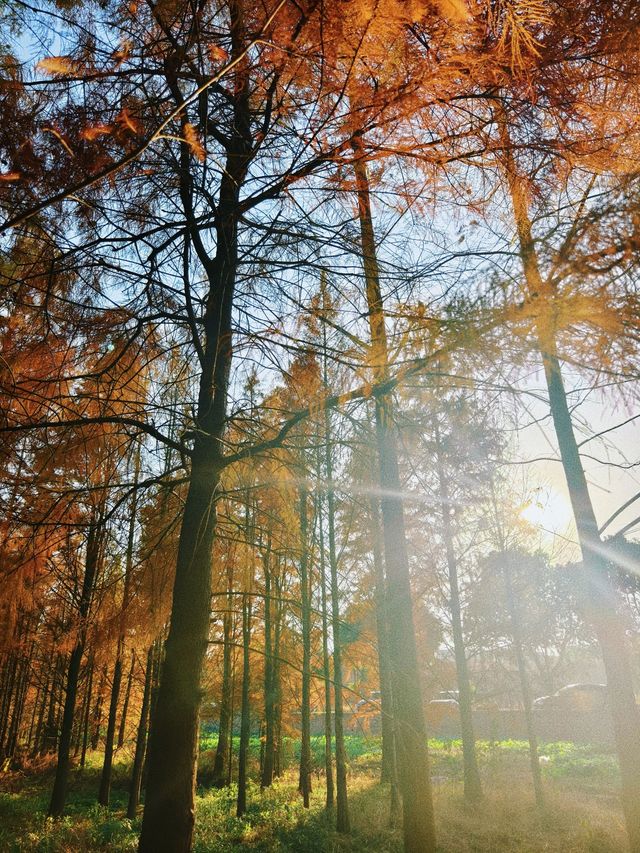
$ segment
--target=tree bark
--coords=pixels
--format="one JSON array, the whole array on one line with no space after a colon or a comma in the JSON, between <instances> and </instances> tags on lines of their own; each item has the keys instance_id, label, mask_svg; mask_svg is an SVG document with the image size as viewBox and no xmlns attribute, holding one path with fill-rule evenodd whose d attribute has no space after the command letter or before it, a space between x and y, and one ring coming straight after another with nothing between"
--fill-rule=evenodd
<instances>
[{"instance_id":1,"label":"tree bark","mask_svg":"<svg viewBox=\"0 0 640 853\"><path fill-rule=\"evenodd\" d=\"M276 590L276 612L274 629L273 652L273 684L274 706L274 776L279 778L282 774L282 693L280 673L280 658L282 627L284 616L284 604L282 598L283 585L278 574L274 579Z\"/></svg>"},{"instance_id":2,"label":"tree bark","mask_svg":"<svg viewBox=\"0 0 640 853\"><path fill-rule=\"evenodd\" d=\"M327 485L327 510L332 622L334 693L334 719L336 750L336 787L337 798L336 827L338 832L345 833L350 832L350 820L348 804L346 755L344 739L342 646L340 612L340 595L335 527L335 491L333 485L333 468L332 457L333 453L330 412L325 410L325 466Z\"/></svg>"},{"instance_id":3,"label":"tree bark","mask_svg":"<svg viewBox=\"0 0 640 853\"><path fill-rule=\"evenodd\" d=\"M400 804L398 786L392 689L388 653L388 632L387 595L382 548L380 540L380 513L378 497L372 497L370 501L371 515L371 531L375 581L375 597L379 676L381 699L382 756L381 763L381 782L390 784L390 806L389 825L395 827L400 810Z\"/></svg>"},{"instance_id":4,"label":"tree bark","mask_svg":"<svg viewBox=\"0 0 640 853\"><path fill-rule=\"evenodd\" d=\"M226 608L223 618L223 673L222 678L218 738L214 762L212 783L214 787L221 788L227 784L227 767L229 752L231 718L232 684L233 616L233 567L229 562L227 576L227 601Z\"/></svg>"},{"instance_id":5,"label":"tree bark","mask_svg":"<svg viewBox=\"0 0 640 853\"><path fill-rule=\"evenodd\" d=\"M444 464L438 423L434 419L434 435L439 491L443 522L443 535L448 573L450 605L458 690L458 696L463 754L464 780L464 796L468 802L477 802L482 799L483 794L477 759L473 718L472 695L467 662L462 619L457 561L455 556L453 531L451 521L451 505L448 482Z\"/></svg>"},{"instance_id":6,"label":"tree bark","mask_svg":"<svg viewBox=\"0 0 640 853\"><path fill-rule=\"evenodd\" d=\"M127 818L135 819L140 798L146 745L151 697L152 675L154 666L155 642L148 649L143 694L139 723L137 731L136 742L127 810Z\"/></svg>"},{"instance_id":7,"label":"tree bark","mask_svg":"<svg viewBox=\"0 0 640 853\"><path fill-rule=\"evenodd\" d=\"M222 467L221 442L226 423L227 396L232 355L232 310L238 262L239 197L253 152L247 60L237 64L234 75L232 135L226 144L226 157L220 180L219 198L215 214L216 251L212 259L202 240L192 198L191 152L186 141L180 145L180 196L188 225L188 235L207 278L209 289L202 323L205 339L200 358L201 371L188 492L183 514L174 584L171 620L158 699L149 737L147 785L139 853L188 853L192 846L195 812L195 789L197 766L201 670L208 641L211 588L212 550L216 519L215 499ZM239 60L246 42L241 3L231 0L230 9L231 55ZM174 76L167 79L178 104L183 96Z\"/></svg>"},{"instance_id":8,"label":"tree bark","mask_svg":"<svg viewBox=\"0 0 640 853\"><path fill-rule=\"evenodd\" d=\"M242 626L243 648L243 670L241 696L241 720L238 762L238 788L236 813L239 818L247 811L247 768L250 737L250 707L249 698L250 676L250 650L251 628L251 603L250 596L245 592L242 597Z\"/></svg>"},{"instance_id":9,"label":"tree bark","mask_svg":"<svg viewBox=\"0 0 640 853\"><path fill-rule=\"evenodd\" d=\"M140 847L141 853L180 853L191 849L194 820L196 767L198 747L199 711L201 697L200 676L208 639L211 587L211 558L216 515L214 495L219 478L219 469L208 461L204 453L193 458L190 486L185 506L180 539L172 608L171 625L165 648L165 657L148 747L148 775Z\"/></svg>"},{"instance_id":10,"label":"tree bark","mask_svg":"<svg viewBox=\"0 0 640 853\"><path fill-rule=\"evenodd\" d=\"M141 453L139 444L135 457L133 490L129 512L129 522L123 584L123 595L121 607L120 620L109 710L103 763L98 798L98 802L105 807L109 805L116 721L122 677L124 647L126 630L126 619L129 602L135 534L135 524L137 509L137 492L140 470Z\"/></svg>"},{"instance_id":11,"label":"tree bark","mask_svg":"<svg viewBox=\"0 0 640 853\"><path fill-rule=\"evenodd\" d=\"M272 576L271 571L271 543L269 539L266 551L263 557L263 566L265 586L264 613L264 640L265 654L264 687L265 721L264 750L261 777L261 788L269 787L273 783L275 756L275 662L273 652L272 602L271 597Z\"/></svg>"},{"instance_id":12,"label":"tree bark","mask_svg":"<svg viewBox=\"0 0 640 853\"><path fill-rule=\"evenodd\" d=\"M26 695L29 685L29 677L30 661L33 648L32 644L32 651L21 658L18 669L18 675L16 681L15 697L10 721L5 749L5 756L12 761L19 741L22 719L24 711Z\"/></svg>"},{"instance_id":13,"label":"tree bark","mask_svg":"<svg viewBox=\"0 0 640 853\"><path fill-rule=\"evenodd\" d=\"M299 491L299 514L300 536L299 578L300 584L303 659L302 670L301 717L301 742L299 780L299 790L302 795L304 808L309 808L311 788L310 706L311 662L311 614L310 591L308 564L308 544L307 491L306 486L302 486Z\"/></svg>"},{"instance_id":14,"label":"tree bark","mask_svg":"<svg viewBox=\"0 0 640 853\"><path fill-rule=\"evenodd\" d=\"M101 669L100 680L98 686L96 701L93 711L92 720L93 732L91 736L90 745L93 751L97 750L99 744L102 721L104 698L104 692L107 675L106 664Z\"/></svg>"},{"instance_id":15,"label":"tree bark","mask_svg":"<svg viewBox=\"0 0 640 853\"><path fill-rule=\"evenodd\" d=\"M110 797L111 777L117 711L122 675L122 652L119 648L114 667L106 733L105 737L104 756L98 797L98 801L101 805L108 806Z\"/></svg>"},{"instance_id":16,"label":"tree bark","mask_svg":"<svg viewBox=\"0 0 640 853\"><path fill-rule=\"evenodd\" d=\"M617 611L616 591L608 572L605 546L598 533L598 527L579 453L558 360L548 345L543 357L551 410L572 505L583 559L583 587L580 592L587 619L593 627L601 649L607 680L609 705L612 716L621 777L622 802L631 853L640 853L640 719L633 689L632 671L624 629Z\"/></svg>"},{"instance_id":17,"label":"tree bark","mask_svg":"<svg viewBox=\"0 0 640 853\"><path fill-rule=\"evenodd\" d=\"M621 776L622 802L631 853L640 853L640 717L635 700L629 656L624 630L617 612L616 592L608 573L607 550L600 536L569 408L557 350L553 305L556 296L552 283L543 279L534 239L528 205L527 187L515 161L504 107L500 107L498 119L504 162L518 237L520 255L529 299L541 306L536 329L549 397L549 404L571 502L583 560L583 581L580 593L586 617L594 629L602 652Z\"/></svg>"},{"instance_id":18,"label":"tree bark","mask_svg":"<svg viewBox=\"0 0 640 853\"><path fill-rule=\"evenodd\" d=\"M65 809L70 763L70 749L80 668L86 640L87 621L100 561L104 528L100 519L91 524L87 543L85 569L78 607L78 615L80 623L78 639L70 655L67 673L65 700L58 749L58 755L54 783L48 813L52 817L60 817Z\"/></svg>"},{"instance_id":19,"label":"tree bark","mask_svg":"<svg viewBox=\"0 0 640 853\"><path fill-rule=\"evenodd\" d=\"M323 666L325 703L324 716L325 746L325 766L326 794L325 805L327 809L333 808L334 804L333 758L332 751L332 708L331 685L331 665L328 644L328 612L326 566L324 535L324 522L321 491L319 489L317 500L317 515L319 528L319 554L321 598L322 638ZM320 470L320 459L318 459L318 473Z\"/></svg>"},{"instance_id":20,"label":"tree bark","mask_svg":"<svg viewBox=\"0 0 640 853\"><path fill-rule=\"evenodd\" d=\"M399 472L392 396L377 394L375 400L376 438L379 461L384 549L387 574L389 633L389 662L391 666L399 782L403 801L403 833L405 853L432 853L435 849L435 829L422 695L416 646L403 505ZM371 342L371 360L376 381L382 383L388 376L388 349L371 210L368 176L360 137L356 135L353 146L356 157L354 163Z\"/></svg>"},{"instance_id":21,"label":"tree bark","mask_svg":"<svg viewBox=\"0 0 640 853\"><path fill-rule=\"evenodd\" d=\"M134 672L135 668L135 653L132 649L131 662L129 671L122 709L117 742L117 748L120 749L124 745L126 730L126 725Z\"/></svg>"},{"instance_id":22,"label":"tree bark","mask_svg":"<svg viewBox=\"0 0 640 853\"><path fill-rule=\"evenodd\" d=\"M532 697L523 646L520 615L513 587L509 553L503 551L505 559L503 567L503 573L514 648L519 676L529 748L530 765L537 808L544 808L545 801L539 759L538 741L533 718Z\"/></svg>"},{"instance_id":23,"label":"tree bark","mask_svg":"<svg viewBox=\"0 0 640 853\"><path fill-rule=\"evenodd\" d=\"M89 740L89 727L90 721L91 699L93 682L94 668L94 663L93 656L91 656L89 667L88 678L86 690L85 705L82 720L82 739L80 765L83 769L86 762L86 756Z\"/></svg>"},{"instance_id":24,"label":"tree bark","mask_svg":"<svg viewBox=\"0 0 640 853\"><path fill-rule=\"evenodd\" d=\"M50 685L51 685L51 678L47 674L42 694L40 709L34 731L30 749L30 754L32 758L38 754L40 747L45 715L46 711Z\"/></svg>"}]
</instances>

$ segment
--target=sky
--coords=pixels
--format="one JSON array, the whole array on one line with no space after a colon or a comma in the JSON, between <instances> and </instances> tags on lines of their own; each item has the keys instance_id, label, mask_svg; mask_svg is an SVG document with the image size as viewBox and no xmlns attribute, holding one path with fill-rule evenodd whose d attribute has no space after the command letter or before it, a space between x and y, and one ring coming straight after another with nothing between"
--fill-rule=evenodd
<instances>
[{"instance_id":1,"label":"sky","mask_svg":"<svg viewBox=\"0 0 640 853\"><path fill-rule=\"evenodd\" d=\"M514 465L513 481L533 496L532 505L523 510L523 517L539 532L540 542L558 562L578 556L575 530L564 473L559 458L551 420L547 419L528 425L518 433L514 445L514 459L522 464ZM639 461L640 419L628 423L600 438L593 439L580 450L598 523L602 525L624 502L640 492L640 466L624 468ZM572 411L579 441L624 422L635 414L633 404L626 404L609 393L594 391L588 394L571 394L574 403L580 395L582 402ZM640 499L617 518L607 530L605 535L612 535L640 515ZM542 391L544 378L541 369L527 381L530 386ZM541 401L534 414L544 418L546 405ZM640 531L640 522L626 534L634 539L634 531Z\"/></svg>"}]
</instances>

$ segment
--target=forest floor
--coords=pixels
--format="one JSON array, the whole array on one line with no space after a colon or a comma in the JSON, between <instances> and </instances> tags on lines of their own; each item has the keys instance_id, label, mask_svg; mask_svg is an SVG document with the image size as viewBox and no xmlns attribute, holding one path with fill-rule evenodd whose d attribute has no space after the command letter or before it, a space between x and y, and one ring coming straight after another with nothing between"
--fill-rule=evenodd
<instances>
[{"instance_id":1,"label":"forest floor","mask_svg":"<svg viewBox=\"0 0 640 853\"><path fill-rule=\"evenodd\" d=\"M516 741L479 744L479 755L486 796L481 806L465 806L462 795L460 743L453 741L430 741L439 851L445 853L500 853L511 850L532 853L618 853L625 850L623 823L617 795L617 773L614 755L601 748L563 743L542 745L546 808L540 812L533 803L526 744ZM378 738L348 737L350 807L353 829L349 837L339 837L333 830L333 816L324 809L324 781L321 773L315 773L311 809L304 811L298 792L294 765L271 789L261 793L257 783L249 784L249 811L242 819L235 817L235 786L219 791L198 787L196 853L228 853L245 850L267 853L401 853L401 831L389 826L389 786L378 783L380 746ZM129 763L124 755L115 767L110 810L95 804L101 756L96 752L83 770L75 769L71 779L67 816L56 823L45 817L52 780L51 766L0 776L0 852L43 851L50 853L82 853L86 851L135 851L139 822L124 819ZM211 744L207 742L201 760L201 779L206 780ZM314 744L314 759L320 764L323 742L319 737ZM289 743L290 759L295 762L295 747Z\"/></svg>"}]
</instances>

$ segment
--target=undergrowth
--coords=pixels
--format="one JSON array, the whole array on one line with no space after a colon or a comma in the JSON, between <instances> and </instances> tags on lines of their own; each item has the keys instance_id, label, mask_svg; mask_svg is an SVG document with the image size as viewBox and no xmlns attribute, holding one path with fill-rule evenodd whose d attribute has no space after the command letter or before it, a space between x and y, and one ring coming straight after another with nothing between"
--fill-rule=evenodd
<instances>
[{"instance_id":1,"label":"undergrowth","mask_svg":"<svg viewBox=\"0 0 640 853\"><path fill-rule=\"evenodd\" d=\"M484 803L472 808L463 803L461 744L455 740L429 741L440 853L466 853L516 851L559 853L614 853L625 849L622 819L617 800L617 772L614 756L604 749L564 742L544 744L541 749L547 806L542 813L534 807L528 771L527 743L522 741L478 742L478 754L486 795ZM284 747L290 769L265 792L252 779L248 790L249 810L242 818L235 817L235 785L219 791L201 785L198 791L195 853L229 853L243 849L264 853L358 853L401 853L401 831L389 823L389 787L378 782L381 747L378 737L348 737L349 791L353 830L350 836L338 836L333 829L333 814L324 808L323 739L314 739L314 787L310 809L305 811L297 791L297 744L290 740ZM118 853L136 850L140 819L130 821L124 818L129 763L126 755L116 764L111 809L95 805L101 756L95 753L85 768L72 771L68 812L64 819L55 822L45 817L52 772L42 767L36 773L6 774L0 780L0 847L1 853L111 851ZM207 741L200 761L205 769L213 754L215 740ZM260 744L257 738L252 742L253 772L257 770Z\"/></svg>"}]
</instances>

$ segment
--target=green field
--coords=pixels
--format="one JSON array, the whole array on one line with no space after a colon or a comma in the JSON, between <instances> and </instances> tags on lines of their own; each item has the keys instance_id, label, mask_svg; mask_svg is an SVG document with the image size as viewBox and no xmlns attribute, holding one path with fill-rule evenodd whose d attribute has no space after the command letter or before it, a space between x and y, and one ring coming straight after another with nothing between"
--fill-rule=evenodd
<instances>
[{"instance_id":1,"label":"green field","mask_svg":"<svg viewBox=\"0 0 640 853\"><path fill-rule=\"evenodd\" d=\"M600 748L569 743L544 744L541 748L547 805L542 813L535 808L528 776L527 744L521 741L479 742L479 756L487 800L472 810L462 800L460 742L431 740L430 747L440 849L446 853L470 853L474 851L546 851L605 853L624 850L624 835L617 795L617 769L614 755ZM402 850L399 830L389 825L389 787L377 783L380 755L379 738L347 737L353 834L347 838L338 837L332 829L332 815L324 810L323 738L314 738L314 792L310 809L306 813L296 792L296 743L287 740L284 751L291 765L282 779L265 793L253 782L249 790L250 811L241 819L235 817L235 786L219 792L199 785L196 853L229 853L243 848L268 853L319 853L323 851L390 853ZM72 776L67 817L56 823L44 817L52 778L52 768L34 768L31 773L4 775L0 797L0 851L78 852L83 851L135 851L139 821L124 820L129 762L123 754L115 768L111 809L95 805L101 756L97 752L83 771L76 769ZM201 775L205 779L216 737L203 741ZM257 762L260 741L252 739L252 757Z\"/></svg>"}]
</instances>

